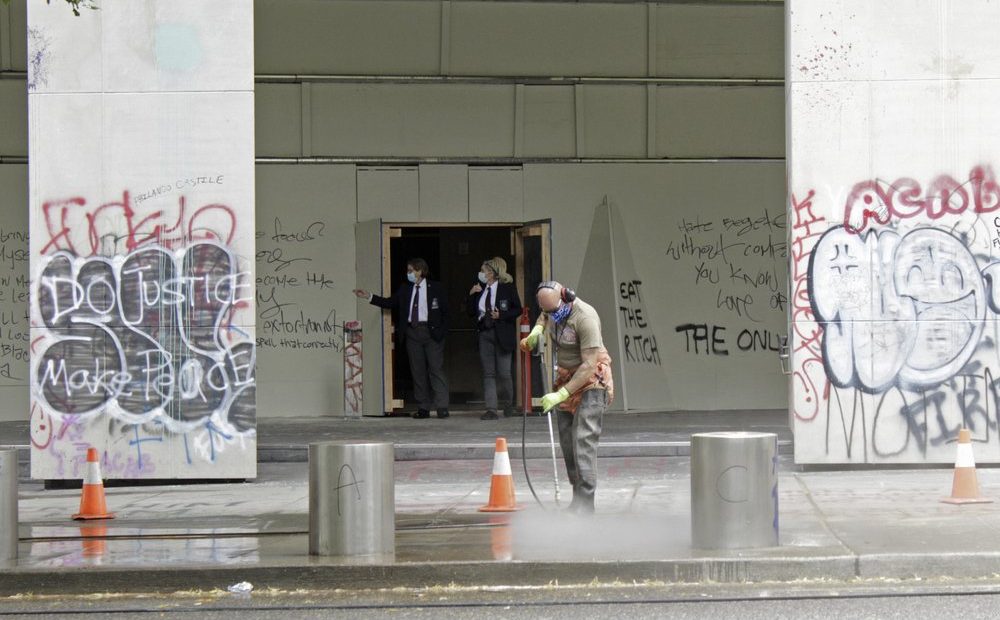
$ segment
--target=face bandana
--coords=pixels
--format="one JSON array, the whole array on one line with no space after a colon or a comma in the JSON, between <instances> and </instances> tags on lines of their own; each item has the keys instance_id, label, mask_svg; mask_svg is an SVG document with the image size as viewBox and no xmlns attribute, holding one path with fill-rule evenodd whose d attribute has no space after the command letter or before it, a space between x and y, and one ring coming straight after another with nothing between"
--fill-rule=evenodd
<instances>
[{"instance_id":1,"label":"face bandana","mask_svg":"<svg viewBox=\"0 0 1000 620\"><path fill-rule=\"evenodd\" d=\"M551 318L557 323L560 323L566 319L570 313L572 308L571 304L564 303L560 303L560 306L554 311L550 313Z\"/></svg>"}]
</instances>

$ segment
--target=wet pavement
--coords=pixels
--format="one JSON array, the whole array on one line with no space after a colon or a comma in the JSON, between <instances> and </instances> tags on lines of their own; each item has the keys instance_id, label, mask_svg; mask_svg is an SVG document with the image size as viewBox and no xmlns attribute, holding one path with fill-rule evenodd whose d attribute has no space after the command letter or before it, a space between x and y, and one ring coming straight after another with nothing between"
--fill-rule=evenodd
<instances>
[{"instance_id":1,"label":"wet pavement","mask_svg":"<svg viewBox=\"0 0 1000 620\"><path fill-rule=\"evenodd\" d=\"M938 502L950 489L950 470L802 472L782 457L779 477L780 547L714 552L690 548L689 460L682 457L604 458L595 517L573 517L556 510L551 460L529 459L529 473L544 508L534 503L518 461L513 466L519 512L495 515L477 512L488 499L492 460L402 461L395 464L396 550L393 557L331 558L308 556L308 475L305 463L262 464L257 482L106 489L110 509L118 513L115 520L81 525L68 519L78 504L78 490L45 490L37 483L21 485L20 559L0 571L0 596L24 592L163 591L222 588L245 579L258 588L349 588L426 587L441 585L528 585L633 582L745 582L928 578L942 576L976 578L993 576L1000 564L1000 510L996 504L955 507ZM1000 494L1000 469L979 471L983 492ZM565 506L568 492L563 478L561 503Z\"/></svg>"},{"instance_id":2,"label":"wet pavement","mask_svg":"<svg viewBox=\"0 0 1000 620\"><path fill-rule=\"evenodd\" d=\"M621 443L618 456L602 450L597 513L592 519L567 515L557 508L551 459L532 456L550 455L544 418L529 419L528 472L542 505L532 499L518 453L520 418L481 423L471 412L443 420L383 419L261 422L261 444L287 448L286 456L318 439L385 439L416 447L395 465L396 548L393 557L329 558L308 555L308 467L296 459L260 463L258 479L252 482L115 487L106 490L109 509L117 513L115 520L79 524L68 519L79 505L79 490L45 490L39 481L21 481L19 561L0 565L0 594L37 593L137 592L214 589L249 580L257 588L380 588L449 585L543 585L547 584L855 581L860 579L987 578L1000 570L1000 504L950 506L938 501L951 490L951 469L803 471L785 455L779 459L780 547L726 551L692 549L690 541L690 470L687 456L645 454L647 450L685 454L690 433L714 430L774 430L782 441L791 440L782 416L772 412L742 418L721 414L688 414L687 420L636 416L609 417L606 438ZM495 515L478 512L490 493L493 438L504 433L510 442L519 512ZM1000 469L979 469L984 494L1000 497ZM571 493L560 461L560 503L565 507ZM479 443L490 447L483 458L453 458L464 450L480 451ZM0 438L16 439L17 428L0 424ZM449 447L449 459L428 458Z\"/></svg>"}]
</instances>

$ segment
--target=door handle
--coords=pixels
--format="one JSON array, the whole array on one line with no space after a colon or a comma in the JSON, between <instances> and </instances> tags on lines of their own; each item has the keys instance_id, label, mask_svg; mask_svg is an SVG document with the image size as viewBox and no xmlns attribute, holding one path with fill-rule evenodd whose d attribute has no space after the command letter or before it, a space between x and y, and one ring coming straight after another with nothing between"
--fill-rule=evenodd
<instances>
[{"instance_id":1,"label":"door handle","mask_svg":"<svg viewBox=\"0 0 1000 620\"><path fill-rule=\"evenodd\" d=\"M791 375L789 340L787 336L782 336L779 345L778 356L782 372L785 375Z\"/></svg>"}]
</instances>

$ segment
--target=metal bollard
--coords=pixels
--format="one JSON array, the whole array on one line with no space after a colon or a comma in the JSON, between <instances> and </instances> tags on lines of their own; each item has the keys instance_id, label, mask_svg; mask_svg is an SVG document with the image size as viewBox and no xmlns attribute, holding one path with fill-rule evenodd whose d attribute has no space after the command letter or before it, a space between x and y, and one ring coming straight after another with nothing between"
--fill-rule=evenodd
<instances>
[{"instance_id":1,"label":"metal bollard","mask_svg":"<svg viewBox=\"0 0 1000 620\"><path fill-rule=\"evenodd\" d=\"M704 549L725 549L778 546L777 450L777 435L772 433L748 432L712 432L692 435L691 454L691 526L693 547Z\"/></svg>"},{"instance_id":2,"label":"metal bollard","mask_svg":"<svg viewBox=\"0 0 1000 620\"><path fill-rule=\"evenodd\" d=\"M309 445L309 552L313 555L344 556L385 555L394 553L395 517L393 468L394 464L394 448L393 443L332 441Z\"/></svg>"},{"instance_id":3,"label":"metal bollard","mask_svg":"<svg viewBox=\"0 0 1000 620\"><path fill-rule=\"evenodd\" d=\"M18 467L17 450L13 448L0 448L0 562L18 559Z\"/></svg>"}]
</instances>

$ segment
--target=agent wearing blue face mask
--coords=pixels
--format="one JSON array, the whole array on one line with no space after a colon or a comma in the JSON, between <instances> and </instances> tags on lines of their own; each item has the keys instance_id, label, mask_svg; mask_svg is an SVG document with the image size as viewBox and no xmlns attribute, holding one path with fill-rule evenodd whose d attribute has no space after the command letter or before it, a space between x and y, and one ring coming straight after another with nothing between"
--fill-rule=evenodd
<instances>
[{"instance_id":1,"label":"agent wearing blue face mask","mask_svg":"<svg viewBox=\"0 0 1000 620\"><path fill-rule=\"evenodd\" d=\"M530 334L519 342L523 351L531 351L543 335L551 339L555 350L556 374L552 392L542 396L542 410L555 410L558 422L561 446L569 479L574 491L569 511L585 513L594 513L597 482L597 448L602 428L603 416L613 399L614 389L610 357L603 344L600 318L596 310L558 282L548 281L537 285L536 298L542 312Z\"/></svg>"},{"instance_id":2,"label":"agent wearing blue face mask","mask_svg":"<svg viewBox=\"0 0 1000 620\"><path fill-rule=\"evenodd\" d=\"M478 276L479 282L470 289L466 302L467 315L476 319L478 349L483 375L484 396L486 411L479 419L484 420L496 420L500 398L503 403L503 416L508 417L514 415L513 404L514 397L511 367L513 352L517 341L516 330L516 321L521 312L521 303L516 288L512 283L513 279L507 272L507 262L500 256L483 261Z\"/></svg>"},{"instance_id":3,"label":"agent wearing blue face mask","mask_svg":"<svg viewBox=\"0 0 1000 620\"><path fill-rule=\"evenodd\" d=\"M407 263L407 280L391 297L382 297L361 289L353 290L357 297L366 299L372 304L384 309L395 310L397 315L395 331L400 344L405 344L414 385L414 397L418 404L418 409L413 418L428 418L433 407L440 419L449 417L449 391L447 378L443 370L445 338L448 330L447 292L439 282L428 280L429 267L422 258L412 258Z\"/></svg>"}]
</instances>

